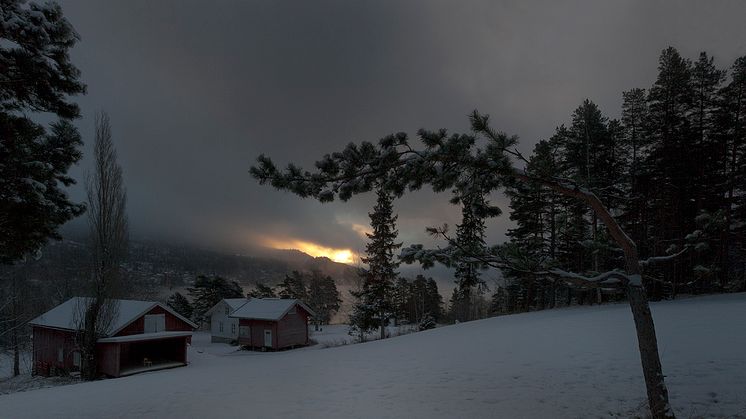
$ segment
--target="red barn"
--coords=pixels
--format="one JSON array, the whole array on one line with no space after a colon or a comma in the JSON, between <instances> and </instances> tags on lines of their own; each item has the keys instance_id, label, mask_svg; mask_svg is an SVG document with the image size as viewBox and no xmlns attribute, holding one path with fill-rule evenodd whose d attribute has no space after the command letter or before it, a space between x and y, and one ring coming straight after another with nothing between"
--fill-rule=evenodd
<instances>
[{"instance_id":1,"label":"red barn","mask_svg":"<svg viewBox=\"0 0 746 419\"><path fill-rule=\"evenodd\" d=\"M294 299L288 299L267 298L265 299L251 299L228 316L239 319L239 336L238 341L240 345L255 348L282 349L308 345L309 341L308 330L308 318L314 315L313 311L301 301Z\"/></svg>"},{"instance_id":2,"label":"red barn","mask_svg":"<svg viewBox=\"0 0 746 419\"><path fill-rule=\"evenodd\" d=\"M97 340L97 355L99 372L108 376L118 377L142 372L187 365L187 344L191 342L191 335L196 325L167 306L158 302L127 300L114 300L115 314L108 332ZM29 323L32 327L34 374L49 375L59 371L67 372L80 370L81 355L76 342L76 335L82 326L78 320L86 308L86 298L75 297L36 318Z\"/></svg>"}]
</instances>

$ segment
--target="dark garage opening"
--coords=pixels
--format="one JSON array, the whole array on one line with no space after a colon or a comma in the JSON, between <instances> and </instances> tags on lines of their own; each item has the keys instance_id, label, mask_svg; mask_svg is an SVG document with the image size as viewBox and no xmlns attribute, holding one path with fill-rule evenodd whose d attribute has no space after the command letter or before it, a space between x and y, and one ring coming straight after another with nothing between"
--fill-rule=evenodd
<instances>
[{"instance_id":1,"label":"dark garage opening","mask_svg":"<svg viewBox=\"0 0 746 419\"><path fill-rule=\"evenodd\" d=\"M152 340L140 342L133 342L121 343L120 350L120 375L129 375L141 372L160 369L182 366L186 364L186 355L185 350L186 346L185 337L179 337L175 338Z\"/></svg>"}]
</instances>

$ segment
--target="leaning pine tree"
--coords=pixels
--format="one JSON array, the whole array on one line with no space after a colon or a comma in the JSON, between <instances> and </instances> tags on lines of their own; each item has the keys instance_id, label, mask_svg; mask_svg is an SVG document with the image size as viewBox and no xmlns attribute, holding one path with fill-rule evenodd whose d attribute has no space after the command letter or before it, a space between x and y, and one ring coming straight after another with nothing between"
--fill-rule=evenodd
<instances>
[{"instance_id":1,"label":"leaning pine tree","mask_svg":"<svg viewBox=\"0 0 746 419\"><path fill-rule=\"evenodd\" d=\"M419 136L425 148L418 150L410 145L406 134L402 133L385 137L376 145L365 141L361 145L349 144L344 151L325 155L316 165L316 172L308 172L292 164L283 172L266 156L259 156L257 166L251 168L251 174L262 184L269 183L276 188L290 191L302 197L312 197L326 203L336 198L346 201L354 195L368 192L376 188L383 188L395 196L401 196L408 190L417 190L429 183L435 192L445 192L456 186L465 171L476 170L493 176L486 193L515 182L538 185L590 207L608 230L608 234L624 255L625 267L590 277L554 269L552 273L568 283L586 287L616 287L625 292L633 315L650 410L653 419L674 418L661 365L653 320L642 280L643 268L655 263L668 260L676 255L654 258L643 261L638 260L637 247L600 199L590 188L582 187L571 180L533 172L515 167L515 160L526 161L515 148L518 139L496 131L489 126L487 116L475 112L471 115L472 131L485 140L484 146L475 152L477 136L469 134L449 134L444 130L433 132L420 130ZM500 269L511 269L511 260L500 254L499 247L486 248L482 255L463 255L454 239L448 241L453 244L446 249L426 250L420 245L412 245L400 254L405 261L418 261L425 266L438 262L454 264L456 258L478 259Z\"/></svg>"},{"instance_id":2,"label":"leaning pine tree","mask_svg":"<svg viewBox=\"0 0 746 419\"><path fill-rule=\"evenodd\" d=\"M397 236L396 223L397 216L393 214L392 195L381 186L377 192L378 198L373 212L369 214L371 221L372 233L366 233L370 241L366 246L366 257L361 258L363 262L368 264L368 269L362 273L363 277L363 283L361 289L352 294L358 299L354 311L364 319L371 319L379 326L381 339L385 339L385 330L387 321L393 314L394 309L392 301L392 295L397 274L396 270L399 264L395 258L395 250L402 246L395 242Z\"/></svg>"}]
</instances>

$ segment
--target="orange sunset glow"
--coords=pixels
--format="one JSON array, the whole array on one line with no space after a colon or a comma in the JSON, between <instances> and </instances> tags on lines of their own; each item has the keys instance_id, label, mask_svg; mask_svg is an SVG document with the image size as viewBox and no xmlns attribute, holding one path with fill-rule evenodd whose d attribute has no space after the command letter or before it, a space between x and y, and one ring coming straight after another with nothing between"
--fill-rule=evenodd
<instances>
[{"instance_id":1,"label":"orange sunset glow","mask_svg":"<svg viewBox=\"0 0 746 419\"><path fill-rule=\"evenodd\" d=\"M355 255L351 249L340 249L328 247L305 241L292 239L283 240L271 239L264 239L263 243L265 246L277 249L291 249L298 250L314 257L326 257L336 262L348 264L352 264L355 259Z\"/></svg>"}]
</instances>

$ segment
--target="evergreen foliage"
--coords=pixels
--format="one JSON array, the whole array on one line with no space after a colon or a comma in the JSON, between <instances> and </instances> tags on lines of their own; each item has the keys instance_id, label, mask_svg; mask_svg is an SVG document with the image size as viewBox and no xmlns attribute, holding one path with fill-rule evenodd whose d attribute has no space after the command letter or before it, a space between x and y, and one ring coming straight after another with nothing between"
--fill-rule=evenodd
<instances>
[{"instance_id":1,"label":"evergreen foliage","mask_svg":"<svg viewBox=\"0 0 746 419\"><path fill-rule=\"evenodd\" d=\"M269 286L263 283L259 282L255 284L255 288L248 292L247 296L251 298L277 298L275 291Z\"/></svg>"},{"instance_id":2,"label":"evergreen foliage","mask_svg":"<svg viewBox=\"0 0 746 419\"><path fill-rule=\"evenodd\" d=\"M279 290L277 294L280 298L287 299L298 299L305 302L307 300L308 294L305 281L303 275L297 271L293 271L290 275L286 275L284 281L278 285Z\"/></svg>"},{"instance_id":3,"label":"evergreen foliage","mask_svg":"<svg viewBox=\"0 0 746 419\"><path fill-rule=\"evenodd\" d=\"M375 324L380 330L381 339L385 338L385 328L390 318L394 317L394 305L392 301L392 294L394 287L394 282L398 274L396 270L399 264L394 253L402 244L395 242L397 236L396 223L397 216L393 214L392 194L380 186L377 191L377 202L370 214L372 233L366 233L369 240L366 246L366 256L361 260L368 265L368 269L361 272L363 283L360 290L352 291L352 295L356 300L354 311L350 323L361 330L368 331Z\"/></svg>"},{"instance_id":4,"label":"evergreen foliage","mask_svg":"<svg viewBox=\"0 0 746 419\"><path fill-rule=\"evenodd\" d=\"M316 314L311 318L317 331L320 325L329 324L333 315L339 311L342 301L334 280L329 276L323 276L319 271L313 271L308 281L307 300L304 300Z\"/></svg>"},{"instance_id":5,"label":"evergreen foliage","mask_svg":"<svg viewBox=\"0 0 746 419\"><path fill-rule=\"evenodd\" d=\"M195 322L200 323L204 321L204 314L211 308L223 299L230 298L243 298L243 291L238 283L234 281L230 281L218 276L211 276L199 275L196 279L192 287L187 288L188 294L192 302L191 304L193 309L192 315Z\"/></svg>"},{"instance_id":6,"label":"evergreen foliage","mask_svg":"<svg viewBox=\"0 0 746 419\"><path fill-rule=\"evenodd\" d=\"M68 169L81 158L80 147L82 143L79 132L69 121L79 116L79 107L70 100L70 96L85 93L85 86L80 81L80 71L70 62L69 51L79 39L58 4L51 2L39 4L16 0L3 1L0 11L0 109L0 215L0 263L9 264L42 247L49 238L59 239L58 227L85 211L84 205L72 202L63 189L76 181L67 175ZM32 120L30 116L39 113L49 113L60 119L51 123L49 131L41 124Z\"/></svg>"},{"instance_id":7,"label":"evergreen foliage","mask_svg":"<svg viewBox=\"0 0 746 419\"><path fill-rule=\"evenodd\" d=\"M446 248L428 249L416 243L402 250L399 257L406 263L419 262L426 268L436 263L460 268L459 277L474 283L475 274L464 268L470 263L486 263L503 271L504 279L493 296L491 310L496 313L546 308L561 304L585 304L627 298L634 318L651 414L657 418L672 418L648 298L671 298L680 293L715 292L746 289L746 129L746 57L739 58L726 73L716 67L713 59L703 52L694 64L670 46L660 53L656 82L647 90L638 88L622 93L622 120L610 120L592 101L586 100L572 113L569 127L560 126L549 140L540 143L528 159L516 147L517 139L491 128L488 116L475 111L471 116L472 134L448 134L445 130L417 132L422 149L411 146L406 133L385 136L377 143L349 144L343 151L324 155L313 172L291 165L280 171L269 158L261 155L251 173L259 182L324 202L343 199L379 188L397 197L428 184L437 193L454 190L460 193L477 184L486 194L505 187L511 199L511 217L518 223L506 244L484 247L477 236L458 230L456 239L449 236L446 227L428 229L432 233L449 241ZM353 315L364 324L370 317L365 301ZM490 216L481 203L476 204L475 220ZM464 291L455 290L453 303L464 301ZM479 182L469 181L470 173L478 174Z\"/></svg>"},{"instance_id":8,"label":"evergreen foliage","mask_svg":"<svg viewBox=\"0 0 746 419\"><path fill-rule=\"evenodd\" d=\"M194 311L192 305L187 297L178 292L176 292L169 297L167 301L167 305L186 318L191 319Z\"/></svg>"}]
</instances>

